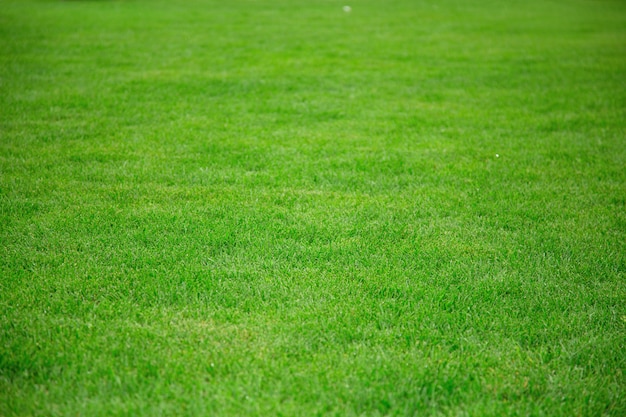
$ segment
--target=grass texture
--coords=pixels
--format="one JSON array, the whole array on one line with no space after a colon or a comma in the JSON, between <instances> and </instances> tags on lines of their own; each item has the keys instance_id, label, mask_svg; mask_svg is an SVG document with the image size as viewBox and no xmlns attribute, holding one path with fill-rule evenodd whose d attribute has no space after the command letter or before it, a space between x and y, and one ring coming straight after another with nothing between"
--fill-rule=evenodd
<instances>
[{"instance_id":1,"label":"grass texture","mask_svg":"<svg viewBox=\"0 0 626 417\"><path fill-rule=\"evenodd\" d=\"M0 0L0 416L334 415L339 416L624 416L626 405L626 4L617 0L354 0L348 13L336 0L118 0L66 1Z\"/></svg>"}]
</instances>

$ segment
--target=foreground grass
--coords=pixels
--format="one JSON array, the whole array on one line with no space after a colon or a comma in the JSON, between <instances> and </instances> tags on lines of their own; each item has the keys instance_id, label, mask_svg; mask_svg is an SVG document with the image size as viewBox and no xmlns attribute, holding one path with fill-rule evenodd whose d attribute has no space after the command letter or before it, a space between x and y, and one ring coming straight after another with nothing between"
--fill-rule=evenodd
<instances>
[{"instance_id":1,"label":"foreground grass","mask_svg":"<svg viewBox=\"0 0 626 417\"><path fill-rule=\"evenodd\" d=\"M626 8L620 1L359 1L348 14L337 1L0 1L0 415L625 415L626 267Z\"/></svg>"}]
</instances>

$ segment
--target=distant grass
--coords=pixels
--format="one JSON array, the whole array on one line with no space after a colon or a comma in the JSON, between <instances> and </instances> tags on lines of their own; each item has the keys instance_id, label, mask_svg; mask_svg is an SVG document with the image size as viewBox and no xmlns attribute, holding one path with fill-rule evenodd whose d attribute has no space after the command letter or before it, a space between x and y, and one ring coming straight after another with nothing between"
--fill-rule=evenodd
<instances>
[{"instance_id":1,"label":"distant grass","mask_svg":"<svg viewBox=\"0 0 626 417\"><path fill-rule=\"evenodd\" d=\"M626 6L619 0L490 1L418 0L354 1L351 14L342 12L343 2L331 0L32 1L0 0L0 415L315 415L624 416L626 405Z\"/></svg>"}]
</instances>

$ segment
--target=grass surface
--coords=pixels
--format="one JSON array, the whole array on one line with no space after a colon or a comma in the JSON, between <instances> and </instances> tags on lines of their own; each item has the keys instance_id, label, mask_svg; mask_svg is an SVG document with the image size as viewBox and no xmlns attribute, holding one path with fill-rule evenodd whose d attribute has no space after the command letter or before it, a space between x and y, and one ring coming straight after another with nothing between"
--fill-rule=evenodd
<instances>
[{"instance_id":1,"label":"grass surface","mask_svg":"<svg viewBox=\"0 0 626 417\"><path fill-rule=\"evenodd\" d=\"M484 1L424 0L355 1L349 14L335 0L0 1L0 415L441 415L624 416L626 407L626 6L619 0Z\"/></svg>"}]
</instances>

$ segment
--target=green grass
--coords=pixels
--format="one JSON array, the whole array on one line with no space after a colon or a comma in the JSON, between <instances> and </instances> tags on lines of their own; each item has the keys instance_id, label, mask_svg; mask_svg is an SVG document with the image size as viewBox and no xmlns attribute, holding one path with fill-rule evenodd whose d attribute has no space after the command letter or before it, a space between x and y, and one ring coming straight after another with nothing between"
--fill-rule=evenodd
<instances>
[{"instance_id":1,"label":"green grass","mask_svg":"<svg viewBox=\"0 0 626 417\"><path fill-rule=\"evenodd\" d=\"M453 0L355 0L348 14L336 0L172 0L62 1L0 0L0 416L74 415L241 415L624 416L626 409L626 7L620 0L457 1Z\"/></svg>"}]
</instances>

